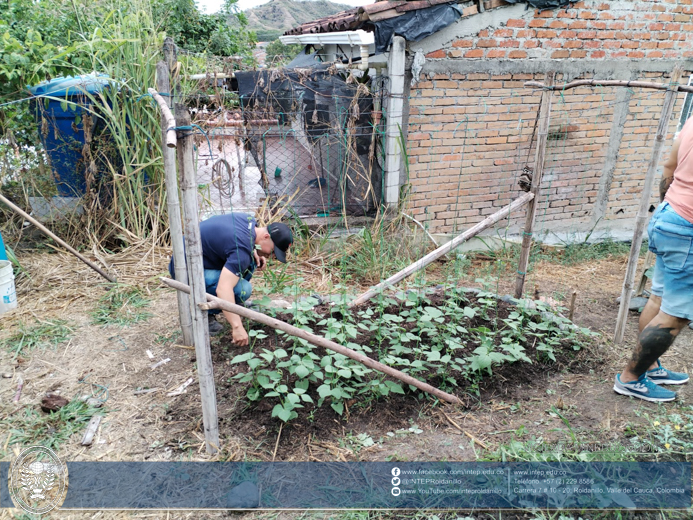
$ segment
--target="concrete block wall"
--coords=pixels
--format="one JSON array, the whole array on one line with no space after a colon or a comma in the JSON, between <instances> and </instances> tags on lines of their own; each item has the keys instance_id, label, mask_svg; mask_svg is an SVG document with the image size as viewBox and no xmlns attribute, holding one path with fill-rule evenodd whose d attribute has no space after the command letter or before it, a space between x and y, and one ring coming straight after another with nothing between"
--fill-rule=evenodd
<instances>
[{"instance_id":1,"label":"concrete block wall","mask_svg":"<svg viewBox=\"0 0 693 520\"><path fill-rule=\"evenodd\" d=\"M419 43L411 43L410 51L424 52L427 57L421 76L410 92L407 142L411 188L411 213L428 222L433 232L449 233L469 227L519 196L516 181L524 165L533 165L535 138L531 140L541 92L524 87L525 80L543 81L546 70L557 71L557 84L579 78L643 80L667 83L674 64L680 61L687 68L684 83L693 67L693 7L690 0L671 1L586 1L572 4L572 8L539 12L517 5L502 7L464 19ZM539 225L551 230L581 233L597 225L627 230L632 228L664 98L664 92L610 88L580 88L554 94L544 182L538 214ZM684 97L680 94L670 123L665 155L673 138ZM524 209L499 226L520 227L524 221ZM657 202L656 188L652 203Z\"/></svg>"}]
</instances>

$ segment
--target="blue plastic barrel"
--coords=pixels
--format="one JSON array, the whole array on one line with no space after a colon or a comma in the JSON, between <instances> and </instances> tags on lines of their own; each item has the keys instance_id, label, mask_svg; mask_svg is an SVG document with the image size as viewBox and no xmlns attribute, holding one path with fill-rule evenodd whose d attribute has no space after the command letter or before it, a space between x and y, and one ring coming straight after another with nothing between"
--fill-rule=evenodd
<instances>
[{"instance_id":1,"label":"blue plastic barrel","mask_svg":"<svg viewBox=\"0 0 693 520\"><path fill-rule=\"evenodd\" d=\"M73 77L60 77L28 89L37 98L34 103L35 114L42 142L48 158L59 195L65 197L80 197L86 193L86 182L85 177L86 165L83 159L82 152L85 141L83 125L84 110L92 104L87 93L92 94L100 92L109 85L109 77L100 73ZM47 124L47 128L41 123L45 117ZM51 96L41 100L41 96ZM92 118L95 124L99 121Z\"/></svg>"},{"instance_id":2,"label":"blue plastic barrel","mask_svg":"<svg viewBox=\"0 0 693 520\"><path fill-rule=\"evenodd\" d=\"M1 233L0 234L0 261L4 260L8 260L5 247L4 244Z\"/></svg>"}]
</instances>

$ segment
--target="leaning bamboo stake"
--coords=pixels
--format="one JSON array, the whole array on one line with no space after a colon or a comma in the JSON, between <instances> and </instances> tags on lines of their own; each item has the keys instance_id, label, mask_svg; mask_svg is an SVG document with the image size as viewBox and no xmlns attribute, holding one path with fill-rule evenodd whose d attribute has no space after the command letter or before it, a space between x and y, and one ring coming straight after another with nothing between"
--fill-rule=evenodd
<instances>
[{"instance_id":1,"label":"leaning bamboo stake","mask_svg":"<svg viewBox=\"0 0 693 520\"><path fill-rule=\"evenodd\" d=\"M175 119L168 105L161 95L153 88L149 88L148 91L152 96L160 107L162 114L162 129L164 136L164 145L168 148L176 148L176 128ZM163 91L163 89L169 90L170 82L168 76L168 71L164 62L157 62L157 88Z\"/></svg>"},{"instance_id":2,"label":"leaning bamboo stake","mask_svg":"<svg viewBox=\"0 0 693 520\"><path fill-rule=\"evenodd\" d=\"M675 103L678 89L678 85L682 72L682 65L677 65L673 70L670 82L670 88L666 93L650 161L643 185L640 203L636 219L634 232L622 292L618 316L614 336L614 343L618 345L623 342L628 314L640 250L646 225L649 217L648 207L649 208L653 184L661 156L664 142Z\"/></svg>"},{"instance_id":3,"label":"leaning bamboo stake","mask_svg":"<svg viewBox=\"0 0 693 520\"><path fill-rule=\"evenodd\" d=\"M0 193L0 202L5 204L16 213L32 224L43 233L51 238L99 274L110 282L114 283L117 281L116 278L106 273L101 269L82 255L53 233L35 219L14 204Z\"/></svg>"},{"instance_id":4,"label":"leaning bamboo stake","mask_svg":"<svg viewBox=\"0 0 693 520\"><path fill-rule=\"evenodd\" d=\"M197 305L206 302L206 296L201 241L199 230L197 188L195 167L193 159L194 147L192 132L184 129L179 137L178 161L184 210L184 225L188 278L192 290L190 298L190 310L192 318L193 338L201 396L206 449L210 455L217 452L219 444L218 420L215 387L209 337L207 312L203 312ZM191 123L190 115L185 104L176 104L176 123L179 128L190 128Z\"/></svg>"},{"instance_id":5,"label":"leaning bamboo stake","mask_svg":"<svg viewBox=\"0 0 693 520\"><path fill-rule=\"evenodd\" d=\"M397 283L416 272L422 269L437 259L458 247L458 246L504 218L512 212L520 208L535 198L533 193L526 193L504 208L493 214L455 238L451 241L441 246L409 266L377 285L368 290L349 304L349 308L364 303L380 292L384 289Z\"/></svg>"},{"instance_id":6,"label":"leaning bamboo stake","mask_svg":"<svg viewBox=\"0 0 693 520\"><path fill-rule=\"evenodd\" d=\"M169 107L171 100L170 95L168 102L153 89L148 89L157 102L162 113L161 121L162 137L162 153L164 170L169 227L174 261L175 278L184 283L188 283L183 238L183 234L177 177L175 149L168 146L169 136L173 136L174 147L176 142L175 121ZM192 320L188 295L177 293L179 315L183 344L188 345L193 345ZM157 75L157 91L166 93L170 91L169 71L165 62L161 61L156 65Z\"/></svg>"},{"instance_id":7,"label":"leaning bamboo stake","mask_svg":"<svg viewBox=\"0 0 693 520\"><path fill-rule=\"evenodd\" d=\"M522 239L521 251L517 271L514 298L522 298L533 237L533 232L544 167L551 108L552 90L555 73L550 71L546 76L546 89L542 93L539 117L539 124L535 154L535 158L530 192L535 195L534 199L528 204L525 226Z\"/></svg>"},{"instance_id":8,"label":"leaning bamboo stake","mask_svg":"<svg viewBox=\"0 0 693 520\"><path fill-rule=\"evenodd\" d=\"M397 370L372 359L360 353L345 347L327 339L256 311L235 304L206 293L208 303L198 304L203 309L221 309L269 326L273 328L307 341L317 346L331 350L363 364L368 367L386 374L407 384L411 385L444 401L456 404L461 404L460 399L453 395L449 394ZM189 287L176 281L162 277L161 281L167 285L179 291L190 292Z\"/></svg>"},{"instance_id":9,"label":"leaning bamboo stake","mask_svg":"<svg viewBox=\"0 0 693 520\"><path fill-rule=\"evenodd\" d=\"M539 82L530 81L523 84L527 87L545 88L558 91L562 91L582 86L613 87L645 88L663 90L668 90L671 84L639 81L611 80L577 80L572 82L561 85L556 85L549 87ZM679 86L679 91L688 92L693 93L693 86Z\"/></svg>"}]
</instances>

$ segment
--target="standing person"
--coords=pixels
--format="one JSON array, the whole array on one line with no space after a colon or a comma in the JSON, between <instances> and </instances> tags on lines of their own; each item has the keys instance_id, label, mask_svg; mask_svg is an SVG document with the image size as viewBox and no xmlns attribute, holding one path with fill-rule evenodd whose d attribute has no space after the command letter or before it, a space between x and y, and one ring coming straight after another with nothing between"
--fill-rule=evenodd
<instances>
[{"instance_id":1,"label":"standing person","mask_svg":"<svg viewBox=\"0 0 693 520\"><path fill-rule=\"evenodd\" d=\"M286 263L286 254L293 241L291 230L283 223L274 223L264 227L257 227L256 219L246 213L232 213L224 215L214 216L200 223L200 231L206 292L228 301L234 301L239 305L243 305L253 292L250 280L256 268L260 270L265 267L267 259L274 255L281 263ZM221 312L231 325L233 342L240 346L248 345L248 335L243 326L241 316L227 311L211 310L209 314L209 330L211 335L217 335L224 327L211 317ZM172 256L169 266L169 272L174 278L174 265Z\"/></svg>"},{"instance_id":2,"label":"standing person","mask_svg":"<svg viewBox=\"0 0 693 520\"><path fill-rule=\"evenodd\" d=\"M660 190L661 203L656 210L648 227L649 249L657 255L650 297L641 315L639 323L639 336L631 359L621 373L616 375L614 389L617 393L655 402L674 401L676 393L657 385L674 385L686 383L690 379L687 374L670 371L663 367L659 359L668 349L681 331L693 318L693 118L689 118L674 143L670 155L664 166Z\"/></svg>"}]
</instances>

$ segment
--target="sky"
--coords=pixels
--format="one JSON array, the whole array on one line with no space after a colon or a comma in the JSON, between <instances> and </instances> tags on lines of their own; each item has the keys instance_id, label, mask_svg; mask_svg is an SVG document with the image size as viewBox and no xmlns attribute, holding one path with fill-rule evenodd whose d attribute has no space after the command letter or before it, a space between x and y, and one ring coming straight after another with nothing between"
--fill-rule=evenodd
<instances>
[{"instance_id":1,"label":"sky","mask_svg":"<svg viewBox=\"0 0 693 520\"><path fill-rule=\"evenodd\" d=\"M209 14L217 12L221 8L223 1L221 0L196 0L198 5L202 11ZM244 10L261 5L270 1L268 0L238 0L238 5L241 10ZM360 6L369 4L374 2L376 0L335 0L336 3L344 4L352 6Z\"/></svg>"}]
</instances>

